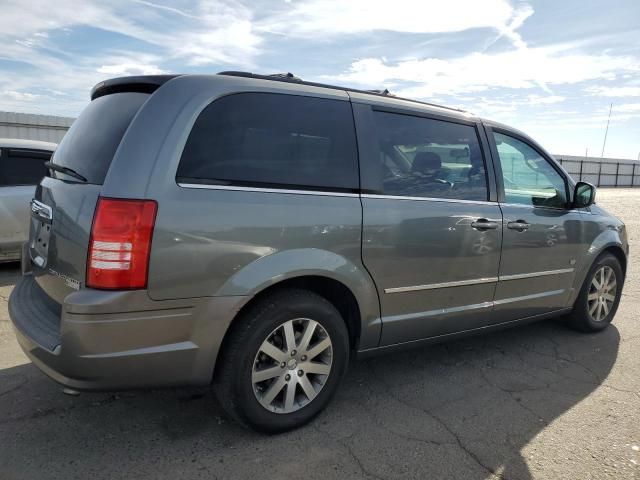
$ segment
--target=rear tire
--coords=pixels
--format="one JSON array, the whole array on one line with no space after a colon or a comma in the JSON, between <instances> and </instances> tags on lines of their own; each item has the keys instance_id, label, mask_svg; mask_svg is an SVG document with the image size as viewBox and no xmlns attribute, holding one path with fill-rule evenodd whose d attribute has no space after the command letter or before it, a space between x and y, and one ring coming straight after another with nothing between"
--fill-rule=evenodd
<instances>
[{"instance_id":1,"label":"rear tire","mask_svg":"<svg viewBox=\"0 0 640 480\"><path fill-rule=\"evenodd\" d=\"M336 308L326 299L312 292L298 289L287 289L278 291L257 301L235 322L225 341L214 380L215 390L221 404L228 414L243 425L264 433L279 433L299 427L307 423L323 410L337 390L347 368L349 356L349 337L345 322Z\"/></svg>"},{"instance_id":2,"label":"rear tire","mask_svg":"<svg viewBox=\"0 0 640 480\"><path fill-rule=\"evenodd\" d=\"M624 279L623 271L619 261L615 256L609 253L605 253L596 259L587 275L578 297L575 302L573 311L568 316L568 325L575 330L588 333L601 331L608 327L615 315L620 301Z\"/></svg>"}]
</instances>

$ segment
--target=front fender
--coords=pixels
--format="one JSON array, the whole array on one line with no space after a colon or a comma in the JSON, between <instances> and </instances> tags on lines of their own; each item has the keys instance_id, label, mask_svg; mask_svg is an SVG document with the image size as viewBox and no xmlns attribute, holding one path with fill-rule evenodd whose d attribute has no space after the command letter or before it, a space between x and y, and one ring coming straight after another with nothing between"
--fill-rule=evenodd
<instances>
[{"instance_id":1,"label":"front fender","mask_svg":"<svg viewBox=\"0 0 640 480\"><path fill-rule=\"evenodd\" d=\"M607 249L614 247L621 249L626 256L628 250L625 232L623 224L607 224L603 229L591 242L576 272L573 291L568 304L572 306L580 292L580 291L588 273L595 260Z\"/></svg>"},{"instance_id":2,"label":"front fender","mask_svg":"<svg viewBox=\"0 0 640 480\"><path fill-rule=\"evenodd\" d=\"M360 262L356 263L336 253L316 248L303 248L282 251L262 257L248 264L227 280L215 294L215 296L245 296L249 299L268 287L289 279L306 276L318 276L335 280L346 286L353 294L358 304L361 318L361 334L359 348L370 348L378 345L381 327L379 302L376 288L369 274Z\"/></svg>"}]
</instances>

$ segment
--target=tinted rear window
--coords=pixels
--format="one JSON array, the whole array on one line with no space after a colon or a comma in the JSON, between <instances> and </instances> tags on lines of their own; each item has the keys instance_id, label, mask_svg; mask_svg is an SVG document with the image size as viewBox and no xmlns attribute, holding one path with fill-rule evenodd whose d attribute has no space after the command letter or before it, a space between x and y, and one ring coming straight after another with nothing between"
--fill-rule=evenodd
<instances>
[{"instance_id":1,"label":"tinted rear window","mask_svg":"<svg viewBox=\"0 0 640 480\"><path fill-rule=\"evenodd\" d=\"M185 182L194 181L225 185L295 188L347 191L357 189L359 185L356 142L350 102L299 96L259 93L243 93L223 97L205 108L197 120L187 141L177 173L178 180Z\"/></svg>"},{"instance_id":2,"label":"tinted rear window","mask_svg":"<svg viewBox=\"0 0 640 480\"><path fill-rule=\"evenodd\" d=\"M15 149L3 149L0 153L0 186L37 185L45 175L47 170L43 163L51 158L51 152L37 150Z\"/></svg>"},{"instance_id":3,"label":"tinted rear window","mask_svg":"<svg viewBox=\"0 0 640 480\"><path fill-rule=\"evenodd\" d=\"M70 168L85 177L89 183L102 184L118 146L136 113L149 95L144 93L124 92L104 96L92 101L85 109L74 123L59 145L52 159L54 163ZM62 173L52 172L56 177L73 180Z\"/></svg>"}]
</instances>

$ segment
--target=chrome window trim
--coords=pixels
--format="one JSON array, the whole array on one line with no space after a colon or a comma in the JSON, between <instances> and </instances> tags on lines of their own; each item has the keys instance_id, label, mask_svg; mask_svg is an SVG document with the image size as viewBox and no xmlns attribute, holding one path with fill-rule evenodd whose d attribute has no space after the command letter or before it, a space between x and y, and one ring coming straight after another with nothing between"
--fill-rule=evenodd
<instances>
[{"instance_id":1,"label":"chrome window trim","mask_svg":"<svg viewBox=\"0 0 640 480\"><path fill-rule=\"evenodd\" d=\"M321 196L342 197L359 197L358 193L333 192L329 191L313 190L282 189L278 188L270 188L237 186L221 185L198 184L182 183L180 182L176 184L181 188L198 189L218 190L229 191L254 192L267 193L293 194Z\"/></svg>"},{"instance_id":2,"label":"chrome window trim","mask_svg":"<svg viewBox=\"0 0 640 480\"><path fill-rule=\"evenodd\" d=\"M433 201L437 202L456 203L470 204L485 205L498 205L498 202L492 201L467 200L461 199L455 199L432 197L425 197L403 196L379 194L362 194L360 197L370 199L378 199L401 200Z\"/></svg>"},{"instance_id":3,"label":"chrome window trim","mask_svg":"<svg viewBox=\"0 0 640 480\"><path fill-rule=\"evenodd\" d=\"M577 213L582 212L578 209L570 209L557 207L541 206L530 205L524 204L504 202L498 202L500 206L516 207L530 209L543 209L550 210L558 212Z\"/></svg>"},{"instance_id":4,"label":"chrome window trim","mask_svg":"<svg viewBox=\"0 0 640 480\"><path fill-rule=\"evenodd\" d=\"M402 293L416 291L428 290L454 287L476 285L490 283L540 277L544 276L565 274L574 272L575 268L562 269L521 274L507 275L459 281L438 283L414 286L400 287L385 288L384 292L388 294L393 293Z\"/></svg>"},{"instance_id":5,"label":"chrome window trim","mask_svg":"<svg viewBox=\"0 0 640 480\"><path fill-rule=\"evenodd\" d=\"M374 194L364 194L315 190L286 189L282 188L271 188L240 186L201 184L194 184L182 182L178 182L177 185L182 188L234 191L293 194L342 197L359 197L373 199L408 200L429 201L452 203L456 203L486 205L498 205L498 202L490 201L481 201L427 197L417 197Z\"/></svg>"}]
</instances>

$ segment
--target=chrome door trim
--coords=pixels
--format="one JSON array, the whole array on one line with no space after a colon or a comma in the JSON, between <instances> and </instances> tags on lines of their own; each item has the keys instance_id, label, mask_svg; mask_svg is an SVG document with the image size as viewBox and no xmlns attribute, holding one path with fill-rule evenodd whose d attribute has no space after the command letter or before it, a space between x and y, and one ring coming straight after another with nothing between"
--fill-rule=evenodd
<instances>
[{"instance_id":1,"label":"chrome door trim","mask_svg":"<svg viewBox=\"0 0 640 480\"><path fill-rule=\"evenodd\" d=\"M553 275L565 274L574 272L575 268L568 268L562 269L521 274L508 275L496 277L489 277L459 281L438 283L413 286L385 288L383 293L400 293L416 291L465 286L492 283L538 277Z\"/></svg>"},{"instance_id":2,"label":"chrome door trim","mask_svg":"<svg viewBox=\"0 0 640 480\"><path fill-rule=\"evenodd\" d=\"M386 293L398 293L415 291L436 289L481 284L490 283L494 283L498 281L498 277L486 277L488 278L483 278L459 281L447 282L423 285L402 287L387 288L383 290Z\"/></svg>"},{"instance_id":3,"label":"chrome door trim","mask_svg":"<svg viewBox=\"0 0 640 480\"><path fill-rule=\"evenodd\" d=\"M387 317L383 317L382 320L383 324L388 324L397 321L403 321L433 316L449 314L482 309L491 308L495 305L492 301L482 302L482 303L466 305L454 307L450 307L443 309L439 309L409 314L404 314Z\"/></svg>"},{"instance_id":4,"label":"chrome door trim","mask_svg":"<svg viewBox=\"0 0 640 480\"><path fill-rule=\"evenodd\" d=\"M507 299L496 300L492 303L495 305L500 305L530 300L563 294L567 290L561 289L555 290L539 293L522 296L506 298Z\"/></svg>"},{"instance_id":5,"label":"chrome door trim","mask_svg":"<svg viewBox=\"0 0 640 480\"><path fill-rule=\"evenodd\" d=\"M330 192L332 191L305 190L273 188L251 187L240 186L218 185L201 184L177 183L178 187L193 189L221 190L228 191L254 192L269 193L292 194L337 197L359 197L359 193Z\"/></svg>"},{"instance_id":6,"label":"chrome door trim","mask_svg":"<svg viewBox=\"0 0 640 480\"><path fill-rule=\"evenodd\" d=\"M362 194L360 197L370 199L377 199L400 200L431 201L435 202L456 203L470 204L483 205L498 205L498 202L486 201L467 200L461 199L455 199L431 197L400 196L393 195L375 194Z\"/></svg>"},{"instance_id":7,"label":"chrome door trim","mask_svg":"<svg viewBox=\"0 0 640 480\"><path fill-rule=\"evenodd\" d=\"M546 271L537 272L521 274L516 274L500 276L500 281L506 281L515 280L545 276L565 274L574 272L574 268L565 268L567 269L562 269Z\"/></svg>"}]
</instances>

